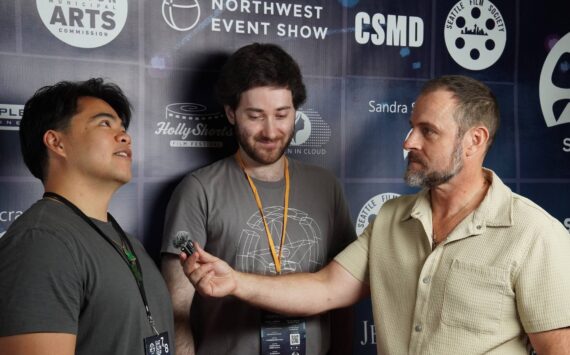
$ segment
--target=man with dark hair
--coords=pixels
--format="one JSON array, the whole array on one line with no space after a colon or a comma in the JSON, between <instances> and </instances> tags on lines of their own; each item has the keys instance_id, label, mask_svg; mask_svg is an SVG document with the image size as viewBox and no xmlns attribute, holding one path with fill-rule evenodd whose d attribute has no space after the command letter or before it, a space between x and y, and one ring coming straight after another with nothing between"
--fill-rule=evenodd
<instances>
[{"instance_id":1,"label":"man with dark hair","mask_svg":"<svg viewBox=\"0 0 570 355\"><path fill-rule=\"evenodd\" d=\"M0 353L13 355L72 354L142 354L161 349L163 353L175 351L168 341L173 335L172 308L166 287L159 271L138 240L127 235L107 211L113 194L131 179L131 138L126 132L131 116L130 104L119 87L99 79L91 79L83 82L63 82L41 88L25 105L20 127L20 140L24 160L32 174L42 181L46 194L12 224L0 242Z\"/></svg>"},{"instance_id":2,"label":"man with dark hair","mask_svg":"<svg viewBox=\"0 0 570 355\"><path fill-rule=\"evenodd\" d=\"M236 272L221 260L196 247L197 252L188 258L183 253L184 270L201 295L220 297L230 294L253 305L278 312L307 315L350 305L371 291L378 354L528 354L531 345L540 354L570 354L570 279L570 238L563 225L531 201L512 192L495 173L481 166L499 123L498 104L492 92L480 82L463 76L445 76L428 82L416 102L410 122L413 129L403 144L408 153L406 180L410 185L425 187L418 193L386 201L375 220L357 240L336 256L335 260L317 273L264 277Z\"/></svg>"},{"instance_id":3,"label":"man with dark hair","mask_svg":"<svg viewBox=\"0 0 570 355\"><path fill-rule=\"evenodd\" d=\"M277 346L301 354L348 353L351 349L351 323L349 310L305 318L287 319L269 314L236 299L206 300L199 296L194 297L194 289L180 268L178 255L180 251L171 244L176 237L188 236L241 271L266 275L317 271L356 237L340 185L332 174L323 169L287 158L284 153L293 136L297 109L305 102L306 94L299 66L282 48L270 44L252 44L241 48L232 55L222 69L217 88L218 96L233 127L239 147L236 154L187 175L173 193L166 214L162 262L163 272L171 293L175 312L177 354L266 354ZM267 335L268 329L278 330L286 340L276 345ZM345 332L337 336L331 336L331 331Z\"/></svg>"}]
</instances>

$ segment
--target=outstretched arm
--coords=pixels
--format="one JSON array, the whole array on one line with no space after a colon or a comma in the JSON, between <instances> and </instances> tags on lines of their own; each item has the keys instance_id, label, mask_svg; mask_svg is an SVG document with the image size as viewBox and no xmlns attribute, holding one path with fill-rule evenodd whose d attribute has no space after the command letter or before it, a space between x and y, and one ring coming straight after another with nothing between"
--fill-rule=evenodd
<instances>
[{"instance_id":1,"label":"outstretched arm","mask_svg":"<svg viewBox=\"0 0 570 355\"><path fill-rule=\"evenodd\" d=\"M355 278L337 262L333 261L316 273L299 273L276 276L265 276L239 272L232 269L228 264L206 252L197 245L197 252L190 257L181 255L184 272L199 293L204 296L221 297L232 295L253 305L267 310L283 314L307 316L350 305L368 294L368 286Z\"/></svg>"},{"instance_id":2,"label":"outstretched arm","mask_svg":"<svg viewBox=\"0 0 570 355\"><path fill-rule=\"evenodd\" d=\"M537 333L529 333L528 335L533 346L537 353L541 355L560 354L570 354L570 328L563 328L554 330Z\"/></svg>"}]
</instances>

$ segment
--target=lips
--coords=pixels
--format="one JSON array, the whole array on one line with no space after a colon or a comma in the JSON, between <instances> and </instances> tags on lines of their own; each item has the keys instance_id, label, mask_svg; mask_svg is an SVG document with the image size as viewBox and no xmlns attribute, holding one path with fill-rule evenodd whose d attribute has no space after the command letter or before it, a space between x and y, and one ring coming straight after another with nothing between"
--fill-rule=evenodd
<instances>
[{"instance_id":1,"label":"lips","mask_svg":"<svg viewBox=\"0 0 570 355\"><path fill-rule=\"evenodd\" d=\"M426 165L423 159L419 157L417 153L413 152L409 152L408 155L408 165L413 164L411 163L416 163L421 165L424 166Z\"/></svg>"},{"instance_id":2,"label":"lips","mask_svg":"<svg viewBox=\"0 0 570 355\"><path fill-rule=\"evenodd\" d=\"M129 149L125 149L127 150L122 150L118 151L113 154L114 155L130 159L132 156L132 151Z\"/></svg>"}]
</instances>

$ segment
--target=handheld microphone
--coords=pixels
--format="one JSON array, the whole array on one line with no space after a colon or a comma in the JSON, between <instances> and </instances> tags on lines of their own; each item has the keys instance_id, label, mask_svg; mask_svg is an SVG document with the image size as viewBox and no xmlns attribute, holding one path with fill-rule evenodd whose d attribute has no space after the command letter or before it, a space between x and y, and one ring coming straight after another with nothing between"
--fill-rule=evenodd
<instances>
[{"instance_id":1,"label":"handheld microphone","mask_svg":"<svg viewBox=\"0 0 570 355\"><path fill-rule=\"evenodd\" d=\"M175 238L172 243L174 247L179 249L183 252L190 256L195 252L195 249L194 244L190 238L190 236L188 232L184 231L180 231L176 234Z\"/></svg>"}]
</instances>

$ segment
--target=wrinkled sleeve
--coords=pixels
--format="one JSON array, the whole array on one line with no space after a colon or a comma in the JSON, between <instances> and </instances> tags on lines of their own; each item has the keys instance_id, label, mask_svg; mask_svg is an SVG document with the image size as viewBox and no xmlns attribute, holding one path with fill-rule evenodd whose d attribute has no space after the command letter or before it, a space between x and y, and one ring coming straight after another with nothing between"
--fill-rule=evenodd
<instances>
[{"instance_id":1,"label":"wrinkled sleeve","mask_svg":"<svg viewBox=\"0 0 570 355\"><path fill-rule=\"evenodd\" d=\"M369 271L368 254L370 238L371 237L374 223L370 223L364 231L355 241L350 244L333 259L342 266L357 279L362 282L369 284Z\"/></svg>"},{"instance_id":2,"label":"wrinkled sleeve","mask_svg":"<svg viewBox=\"0 0 570 355\"><path fill-rule=\"evenodd\" d=\"M567 232L558 221L553 220L550 228L545 228L533 240L519 270L515 285L515 290L518 312L525 331L529 333L551 330L570 326L570 237Z\"/></svg>"},{"instance_id":3,"label":"wrinkled sleeve","mask_svg":"<svg viewBox=\"0 0 570 355\"><path fill-rule=\"evenodd\" d=\"M190 174L181 181L172 194L166 210L161 252L165 253L180 254L179 249L175 248L172 244L177 234L181 233L189 236L192 240L197 242L204 248L207 238L207 218L208 202L202 185L196 177Z\"/></svg>"}]
</instances>

